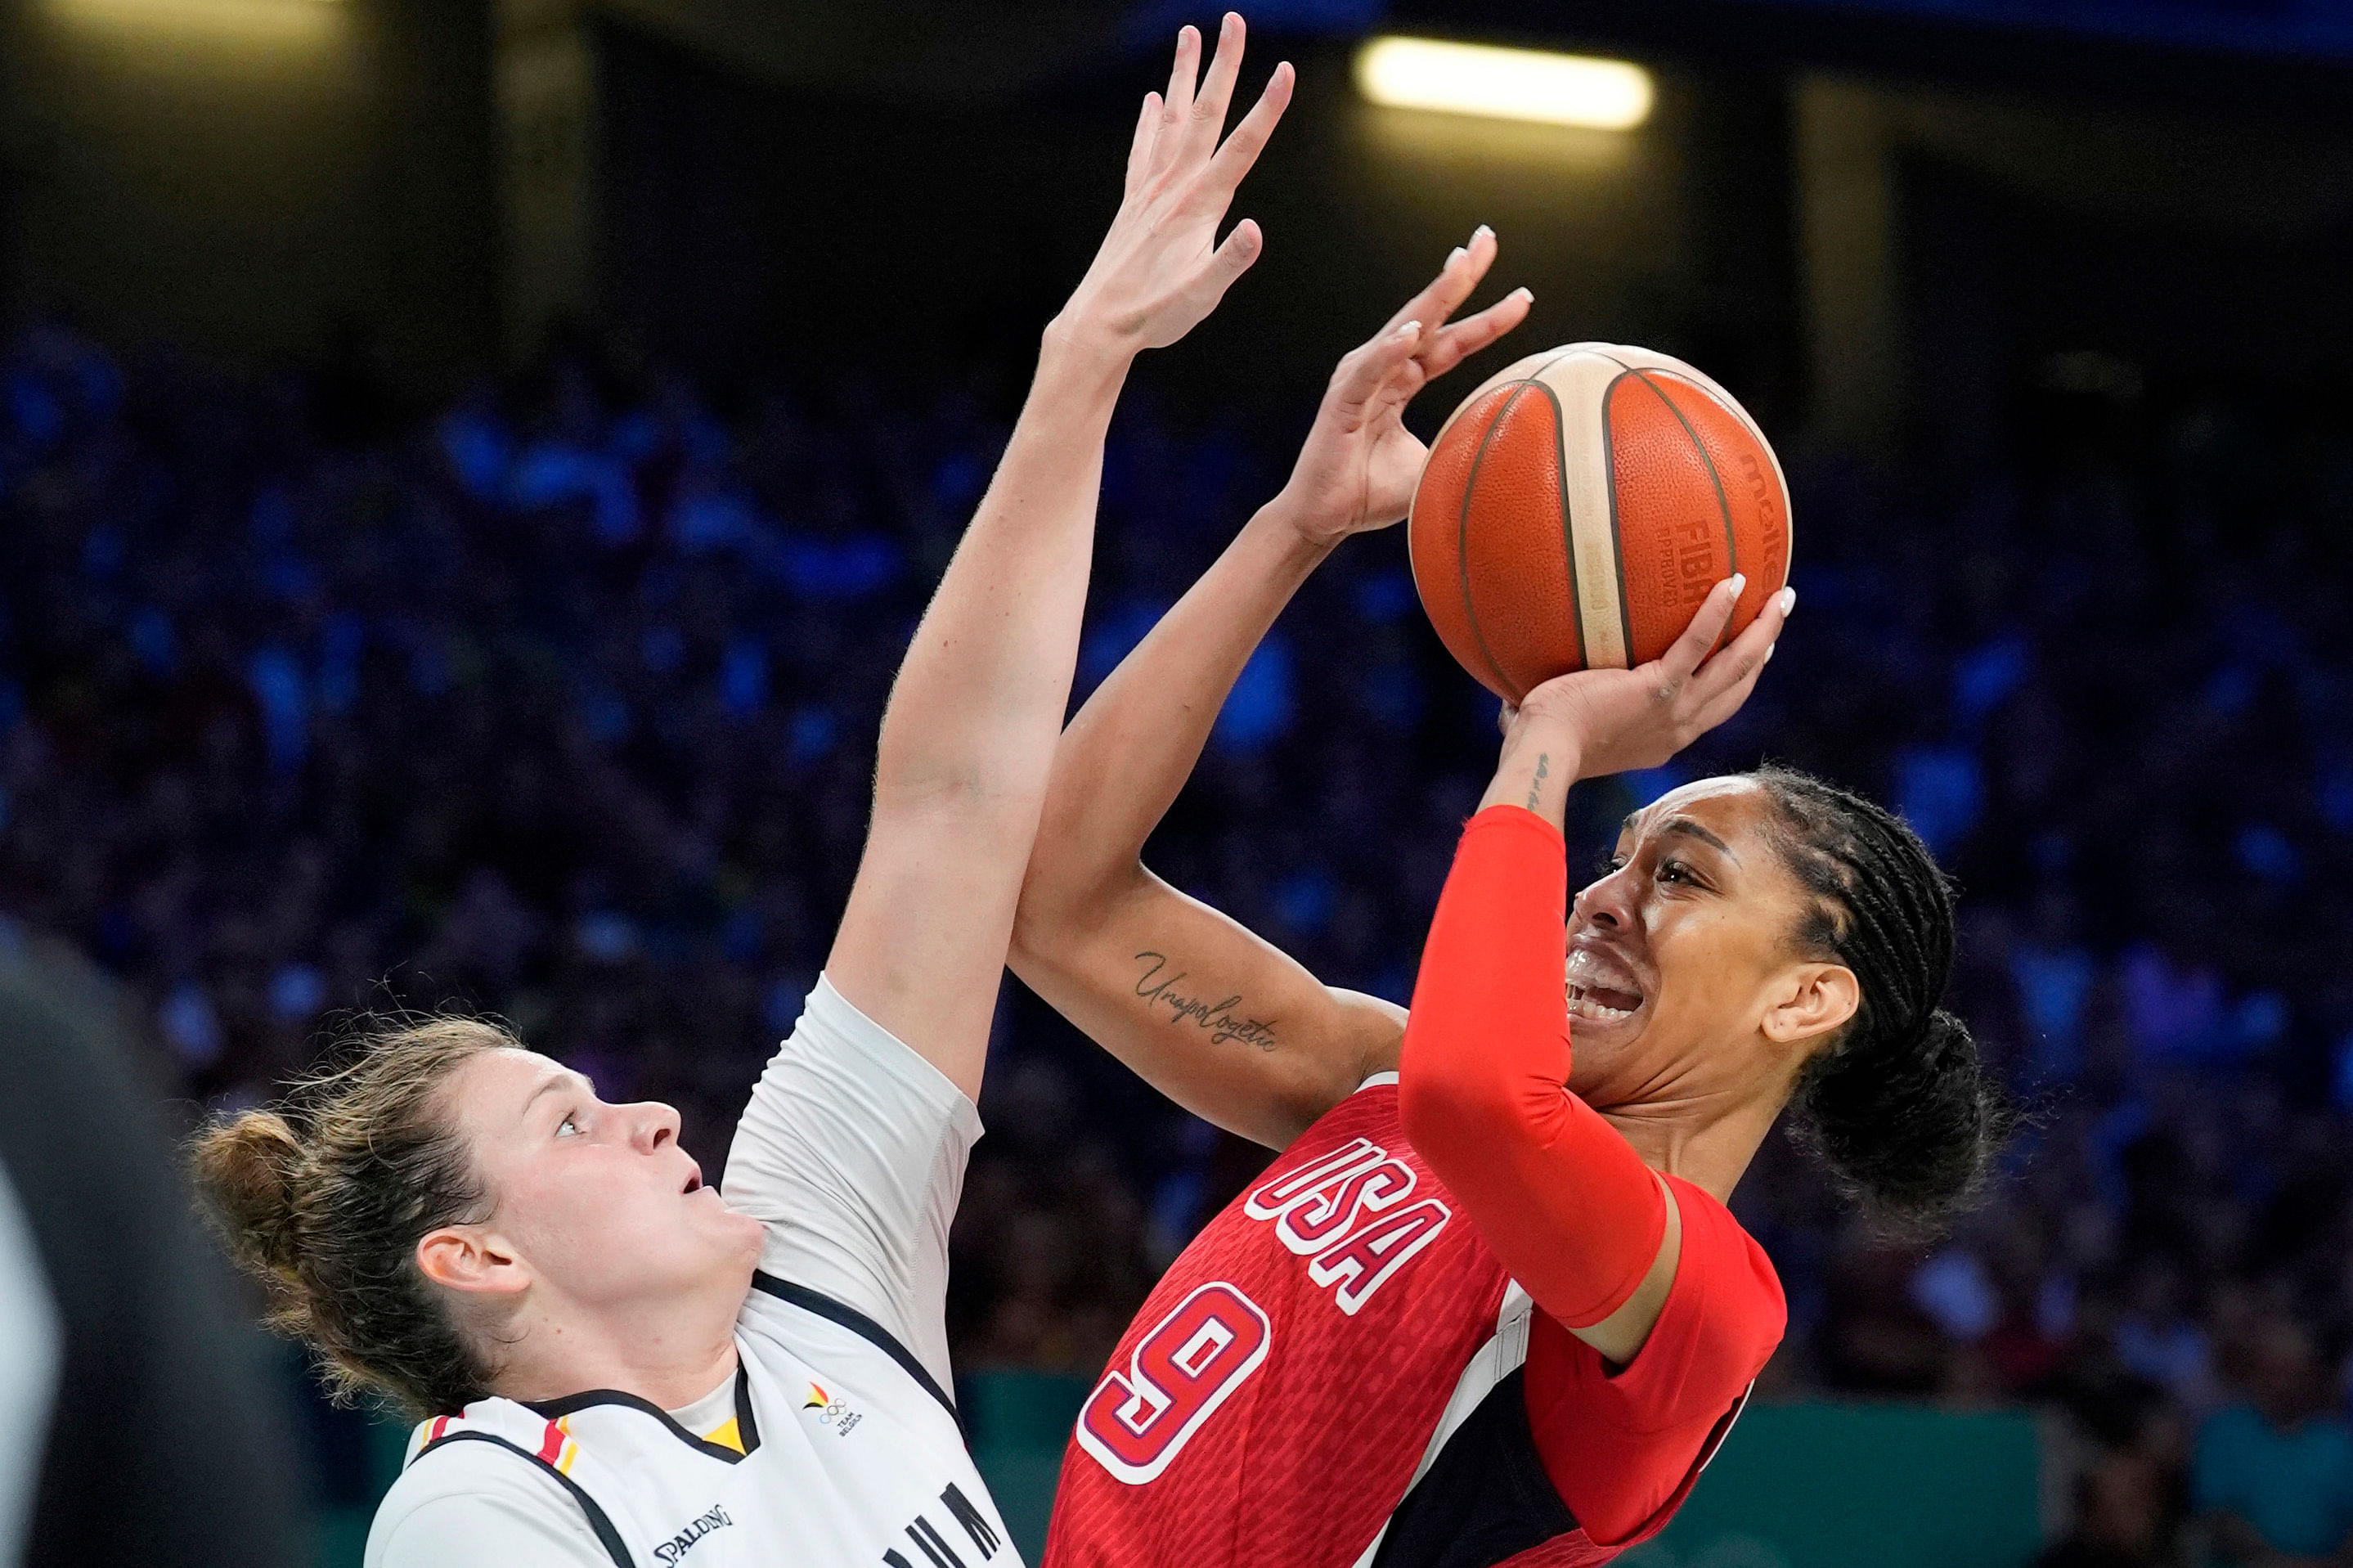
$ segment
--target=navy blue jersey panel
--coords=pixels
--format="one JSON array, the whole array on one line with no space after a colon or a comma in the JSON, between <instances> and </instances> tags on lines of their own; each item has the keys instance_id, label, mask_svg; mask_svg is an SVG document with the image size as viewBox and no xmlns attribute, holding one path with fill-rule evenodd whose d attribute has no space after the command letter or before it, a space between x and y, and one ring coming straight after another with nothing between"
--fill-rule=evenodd
<instances>
[{"instance_id":1,"label":"navy blue jersey panel","mask_svg":"<svg viewBox=\"0 0 2353 1568\"><path fill-rule=\"evenodd\" d=\"M1544 1467L1526 1413L1523 1372L1516 1370L1496 1386L1442 1448L1435 1463L1395 1511L1373 1568L1489 1568L1577 1526Z\"/></svg>"}]
</instances>

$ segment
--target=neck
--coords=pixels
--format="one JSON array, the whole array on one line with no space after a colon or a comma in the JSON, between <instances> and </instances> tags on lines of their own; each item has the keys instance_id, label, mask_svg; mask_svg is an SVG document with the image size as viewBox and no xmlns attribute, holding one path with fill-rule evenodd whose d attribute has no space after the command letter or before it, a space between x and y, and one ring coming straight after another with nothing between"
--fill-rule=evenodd
<instances>
[{"instance_id":1,"label":"neck","mask_svg":"<svg viewBox=\"0 0 2353 1568\"><path fill-rule=\"evenodd\" d=\"M1683 1178L1725 1203L1788 1099L1795 1075L1766 1085L1737 1090L1672 1090L1641 1100L1598 1108L1651 1169Z\"/></svg>"},{"instance_id":2,"label":"neck","mask_svg":"<svg viewBox=\"0 0 2353 1568\"><path fill-rule=\"evenodd\" d=\"M741 1305L740 1292L734 1300L685 1303L673 1299L593 1309L561 1300L533 1304L521 1318L493 1391L523 1403L556 1399L593 1390L608 1390L635 1395L664 1409L677 1408L706 1395L734 1373L738 1362L733 1330Z\"/></svg>"}]
</instances>

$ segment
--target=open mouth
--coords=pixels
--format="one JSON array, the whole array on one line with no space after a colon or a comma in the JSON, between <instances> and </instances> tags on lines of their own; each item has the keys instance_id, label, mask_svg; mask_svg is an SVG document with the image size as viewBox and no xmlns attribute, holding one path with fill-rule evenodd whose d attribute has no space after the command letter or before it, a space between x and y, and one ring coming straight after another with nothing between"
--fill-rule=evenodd
<instances>
[{"instance_id":1,"label":"open mouth","mask_svg":"<svg viewBox=\"0 0 2353 1568\"><path fill-rule=\"evenodd\" d=\"M1564 973L1570 1017L1594 1023L1621 1022L1640 1010L1645 999L1638 982L1622 966L1598 950L1579 947L1569 951Z\"/></svg>"}]
</instances>

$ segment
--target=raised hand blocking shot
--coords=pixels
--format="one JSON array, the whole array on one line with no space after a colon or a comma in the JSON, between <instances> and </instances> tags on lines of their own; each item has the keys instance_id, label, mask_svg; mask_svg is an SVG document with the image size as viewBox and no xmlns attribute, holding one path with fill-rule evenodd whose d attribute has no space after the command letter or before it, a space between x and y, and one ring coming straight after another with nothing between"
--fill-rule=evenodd
<instances>
[{"instance_id":1,"label":"raised hand blocking shot","mask_svg":"<svg viewBox=\"0 0 2353 1568\"><path fill-rule=\"evenodd\" d=\"M878 1021L934 1059L967 1095L976 1096L1015 904L1073 674L1107 423L1135 355L1176 342L1206 316L1261 251L1258 226L1244 219L1219 244L1216 230L1289 101L1291 70L1279 65L1256 104L1222 143L1219 138L1245 48L1244 25L1229 13L1206 75L1199 74L1200 37L1183 28L1166 93L1145 96L1130 148L1121 205L1088 270L1044 334L1037 378L997 474L907 652L878 739L874 822L827 971ZM942 868L956 865L957 899L938 897Z\"/></svg>"},{"instance_id":2,"label":"raised hand blocking shot","mask_svg":"<svg viewBox=\"0 0 2353 1568\"><path fill-rule=\"evenodd\" d=\"M1166 90L1144 101L1117 217L1069 302L1042 333L1035 380L1000 463L907 649L878 738L872 810L864 852L824 972L738 1123L722 1189L679 1147L680 1117L667 1105L604 1103L592 1084L494 1025L463 1018L401 1018L351 1042L347 1066L303 1082L279 1106L217 1122L195 1141L196 1170L230 1241L342 1390L380 1394L424 1419L369 1535L369 1568L669 1563L875 1563L948 1552L997 1568L1015 1557L958 1427L945 1334L946 1240L973 1139L991 1017L1071 686L1092 552L1105 429L1134 355L1175 342L1205 316L1261 250L1255 224L1216 232L1289 98L1286 67L1229 136L1219 137L1244 47L1240 19L1229 16L1205 76L1198 34L1184 30Z\"/></svg>"},{"instance_id":3,"label":"raised hand blocking shot","mask_svg":"<svg viewBox=\"0 0 2353 1568\"><path fill-rule=\"evenodd\" d=\"M1262 250L1263 238L1255 221L1245 217L1219 243L1216 234L1240 182L1254 164L1290 101L1294 78L1289 63L1278 63L1258 101L1221 143L1219 139L1243 56L1245 25L1229 12L1221 24L1218 50L1207 75L1195 86L1201 40L1192 26L1182 28L1166 92L1147 94L1141 106L1128 156L1122 206L1097 255L1063 313L1064 321L1090 323L1132 349L1167 346L1204 319Z\"/></svg>"}]
</instances>

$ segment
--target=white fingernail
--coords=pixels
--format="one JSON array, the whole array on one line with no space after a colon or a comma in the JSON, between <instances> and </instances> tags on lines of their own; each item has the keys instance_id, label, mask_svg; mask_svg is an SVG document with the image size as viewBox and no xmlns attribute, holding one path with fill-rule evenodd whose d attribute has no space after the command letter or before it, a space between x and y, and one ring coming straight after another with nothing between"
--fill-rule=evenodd
<instances>
[{"instance_id":1,"label":"white fingernail","mask_svg":"<svg viewBox=\"0 0 2353 1568\"><path fill-rule=\"evenodd\" d=\"M1493 235L1493 231L1490 226L1482 223L1475 230L1472 238L1474 243L1482 237L1488 237Z\"/></svg>"},{"instance_id":2,"label":"white fingernail","mask_svg":"<svg viewBox=\"0 0 2353 1568\"><path fill-rule=\"evenodd\" d=\"M1794 587L1785 587L1779 597L1781 611L1785 618L1793 610L1797 597Z\"/></svg>"},{"instance_id":3,"label":"white fingernail","mask_svg":"<svg viewBox=\"0 0 2353 1568\"><path fill-rule=\"evenodd\" d=\"M1444 266L1451 268L1453 264L1466 256L1467 252L1465 248L1457 246L1451 252Z\"/></svg>"},{"instance_id":4,"label":"white fingernail","mask_svg":"<svg viewBox=\"0 0 2353 1568\"><path fill-rule=\"evenodd\" d=\"M1760 662L1769 662L1778 647L1778 643L1769 645L1767 652Z\"/></svg>"},{"instance_id":5,"label":"white fingernail","mask_svg":"<svg viewBox=\"0 0 2353 1568\"><path fill-rule=\"evenodd\" d=\"M1736 599L1745 589L1746 579L1745 574L1736 573L1730 577L1729 581Z\"/></svg>"},{"instance_id":6,"label":"white fingernail","mask_svg":"<svg viewBox=\"0 0 2353 1568\"><path fill-rule=\"evenodd\" d=\"M1523 286L1513 291L1520 298L1532 302L1533 299L1533 292L1531 289Z\"/></svg>"},{"instance_id":7,"label":"white fingernail","mask_svg":"<svg viewBox=\"0 0 2353 1568\"><path fill-rule=\"evenodd\" d=\"M1419 334L1421 329L1421 323L1417 320L1412 320L1405 323L1399 328L1398 335L1401 337L1410 337Z\"/></svg>"}]
</instances>

